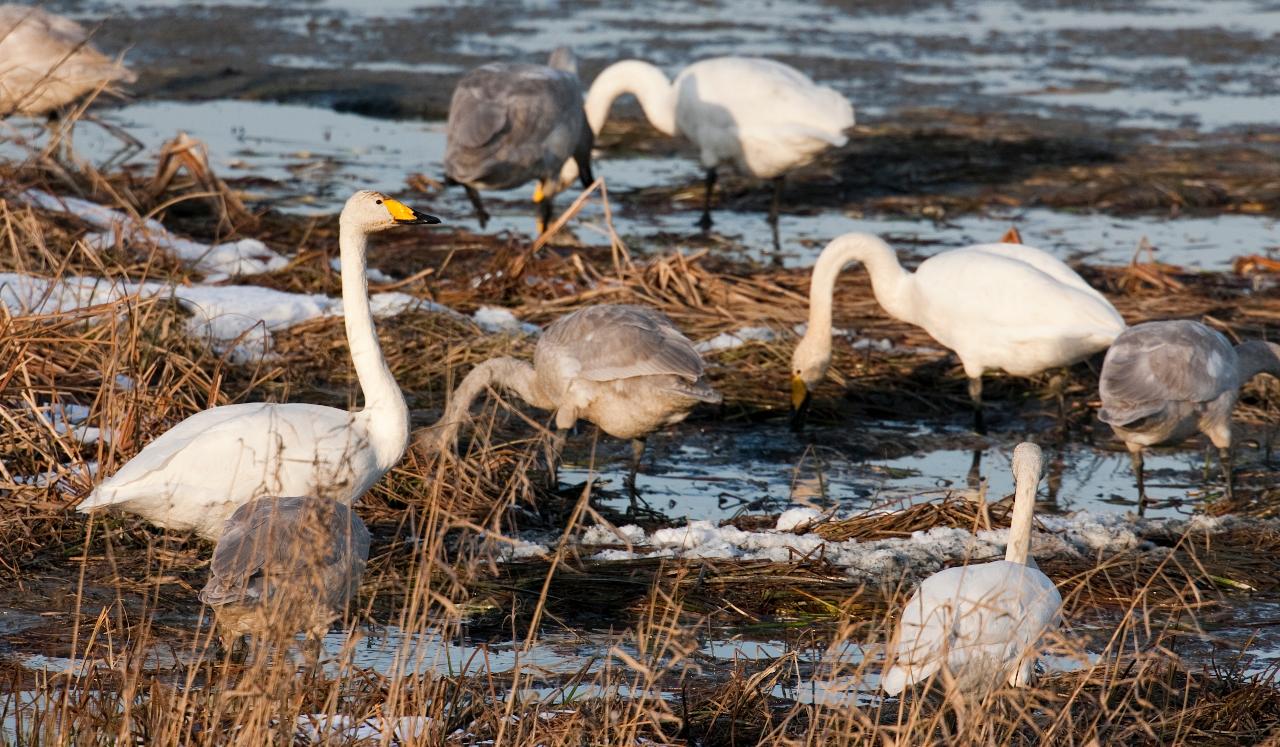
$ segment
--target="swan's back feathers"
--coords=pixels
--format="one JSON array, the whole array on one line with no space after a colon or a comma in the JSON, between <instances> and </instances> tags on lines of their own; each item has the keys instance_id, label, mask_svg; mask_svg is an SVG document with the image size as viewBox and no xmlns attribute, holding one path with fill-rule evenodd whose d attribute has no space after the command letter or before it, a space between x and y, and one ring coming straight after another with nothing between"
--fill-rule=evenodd
<instances>
[{"instance_id":1,"label":"swan's back feathers","mask_svg":"<svg viewBox=\"0 0 1280 747\"><path fill-rule=\"evenodd\" d=\"M1000 252L968 248L943 252L924 261L913 275L917 318L907 320L927 329L937 340L957 352L967 365L978 360L984 368L1001 368L1015 375L1031 375L1050 367L1070 364L1108 346L1124 329L1124 320L1109 302L1066 267L1040 261L1035 263Z\"/></svg>"},{"instance_id":2,"label":"swan's back feathers","mask_svg":"<svg viewBox=\"0 0 1280 747\"><path fill-rule=\"evenodd\" d=\"M1105 357L1099 383L1102 406L1099 415L1103 422L1123 426L1163 410L1169 402L1202 403L1212 401L1237 384L1237 356L1230 342L1221 334L1198 322L1183 320L1144 323L1128 329L1115 340Z\"/></svg>"},{"instance_id":3,"label":"swan's back feathers","mask_svg":"<svg viewBox=\"0 0 1280 747\"><path fill-rule=\"evenodd\" d=\"M600 382L652 375L673 375L694 384L704 373L702 359L690 340L680 333L665 315L647 307L624 305L602 305L588 307L564 316L546 329L539 341L535 355L537 368L541 369L549 365L567 378L578 378Z\"/></svg>"},{"instance_id":4,"label":"swan's back feathers","mask_svg":"<svg viewBox=\"0 0 1280 747\"><path fill-rule=\"evenodd\" d=\"M132 83L137 77L121 64L102 54L88 43L88 34L79 23L36 7L0 4L0 118L11 113L40 114L68 103L101 85L116 82Z\"/></svg>"},{"instance_id":5,"label":"swan's back feathers","mask_svg":"<svg viewBox=\"0 0 1280 747\"><path fill-rule=\"evenodd\" d=\"M819 85L794 68L770 59L750 57L719 57L701 61L687 67L678 75L674 84L682 97L690 96L709 106L724 108L740 131L758 129L762 132L784 125L802 126L836 146L843 145L846 139L842 132L855 124L853 107L843 95L831 88Z\"/></svg>"},{"instance_id":6,"label":"swan's back feathers","mask_svg":"<svg viewBox=\"0 0 1280 747\"><path fill-rule=\"evenodd\" d=\"M113 475L102 482L76 509L83 512L117 504L165 528L194 529L212 540L219 536L224 520L243 502L266 495L308 494L349 503L360 495L391 466L378 464L363 425L363 414L310 404L250 403L218 407L192 415L154 440Z\"/></svg>"},{"instance_id":7,"label":"swan's back feathers","mask_svg":"<svg viewBox=\"0 0 1280 747\"><path fill-rule=\"evenodd\" d=\"M472 70L462 78L454 92L448 117L445 168L447 175L458 182L499 189L517 186L531 178L542 178L559 173L563 162L575 154L583 140L591 137L582 106L582 90L576 75L559 69L539 65L492 63Z\"/></svg>"},{"instance_id":8,"label":"swan's back feathers","mask_svg":"<svg viewBox=\"0 0 1280 747\"><path fill-rule=\"evenodd\" d=\"M202 601L212 606L231 604L252 605L268 601L285 590L303 597L310 597L320 604L340 604L353 594L368 558L370 535L363 521L348 506L328 499L309 497L260 498L240 506L227 521L224 531L215 548L210 567L210 578L200 595Z\"/></svg>"},{"instance_id":9,"label":"swan's back feathers","mask_svg":"<svg viewBox=\"0 0 1280 747\"><path fill-rule=\"evenodd\" d=\"M1061 596L1053 582L1035 567L1001 560L993 562L945 569L925 579L904 608L890 654L891 665L882 681L882 688L892 696L947 666L963 687L975 688L1018 677L1020 671L1036 658L1036 646L1045 633L1060 622Z\"/></svg>"}]
</instances>

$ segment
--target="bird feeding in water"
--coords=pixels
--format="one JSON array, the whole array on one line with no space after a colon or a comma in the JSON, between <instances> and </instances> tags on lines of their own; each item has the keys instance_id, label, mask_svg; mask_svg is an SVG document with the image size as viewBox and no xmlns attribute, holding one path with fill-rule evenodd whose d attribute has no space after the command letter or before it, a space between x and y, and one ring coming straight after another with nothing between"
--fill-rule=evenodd
<instances>
[{"instance_id":1,"label":"bird feeding in water","mask_svg":"<svg viewBox=\"0 0 1280 747\"><path fill-rule=\"evenodd\" d=\"M1178 443L1200 431L1218 448L1227 497L1233 496L1232 465L1232 412L1243 385L1261 372L1280 377L1280 344L1252 340L1233 347L1224 335L1201 323L1188 320L1145 322L1127 329L1115 341L1105 356L1099 383L1101 402L1100 419L1109 425L1130 452L1137 483L1140 514L1146 506L1143 457L1145 447Z\"/></svg>"},{"instance_id":2,"label":"bird feeding in water","mask_svg":"<svg viewBox=\"0 0 1280 747\"><path fill-rule=\"evenodd\" d=\"M1040 639L1060 625L1062 599L1053 582L1037 568L1029 553L1036 492L1043 464L1040 447L1028 442L1015 447L1012 464L1015 480L1015 499L1005 560L947 568L924 580L904 608L888 652L888 666L880 685L888 695L897 695L909 687L940 673L947 684L959 693L982 691L1004 680L1014 687L1024 687L1033 677Z\"/></svg>"},{"instance_id":3,"label":"bird feeding in water","mask_svg":"<svg viewBox=\"0 0 1280 747\"><path fill-rule=\"evenodd\" d=\"M55 111L100 88L110 90L113 83L133 83L137 77L118 60L107 57L88 42L89 35L81 25L65 17L50 13L38 7L6 4L0 6L0 120L12 114L39 115Z\"/></svg>"},{"instance_id":4,"label":"bird feeding in water","mask_svg":"<svg viewBox=\"0 0 1280 747\"><path fill-rule=\"evenodd\" d=\"M968 379L976 430L984 431L981 377L985 371L998 369L1017 376L1032 376L1048 369L1070 365L1106 348L1125 328L1122 317L1108 301L1065 264L1040 249L1019 244L984 244L943 251L924 260L913 274L902 267L892 247L874 235L850 232L830 242L818 257L811 275L808 326L792 355L791 393L794 428L802 427L813 388L825 377L832 355L832 315L836 279L847 264L860 261L867 269L876 301L891 317L922 327L932 338L958 355Z\"/></svg>"},{"instance_id":5,"label":"bird feeding in water","mask_svg":"<svg viewBox=\"0 0 1280 747\"><path fill-rule=\"evenodd\" d=\"M699 61L683 69L672 82L658 67L640 60L625 60L610 65L595 78L588 92L585 108L592 131L598 135L616 98L627 93L636 96L650 125L668 136L683 135L698 149L701 163L706 170L703 211L699 224L704 231L711 228L711 203L719 169L729 166L744 176L773 182L773 195L768 219L778 248L778 213L786 173L808 164L824 151L846 145L846 131L855 124L853 107L845 97L832 88L818 85L798 70L770 59L747 57L719 57Z\"/></svg>"},{"instance_id":6,"label":"bird feeding in water","mask_svg":"<svg viewBox=\"0 0 1280 747\"><path fill-rule=\"evenodd\" d=\"M560 178L566 162L572 158L584 189L594 181L590 163L593 135L584 113L576 60L569 49L561 47L552 52L548 65L490 63L470 71L459 81L452 97L447 121L445 167L446 182L463 185L483 228L489 217L478 191L512 189L534 179L536 183L532 201L538 206L538 234L544 233L552 217L552 198L573 180Z\"/></svg>"},{"instance_id":7,"label":"bird feeding in water","mask_svg":"<svg viewBox=\"0 0 1280 747\"><path fill-rule=\"evenodd\" d=\"M409 442L409 414L404 398L383 357L372 319L366 280L366 249L369 235L401 226L437 224L441 222L380 193L360 190L346 202L339 219L339 235L344 326L366 407L357 412L306 403L250 403L220 406L194 414L159 436L92 492L77 508L80 513L113 506L136 514L163 528L195 531L207 539L218 539L228 516L242 503L267 495L312 495L349 504L359 497L401 458Z\"/></svg>"},{"instance_id":8,"label":"bird feeding in water","mask_svg":"<svg viewBox=\"0 0 1280 747\"><path fill-rule=\"evenodd\" d=\"M510 357L493 358L474 367L455 390L439 422L418 438L426 448L451 449L474 400L491 385L514 393L534 408L554 411L556 431L548 459L554 484L555 465L569 429L581 418L593 423L608 435L632 441L632 458L626 484L634 506L636 496L635 481L647 436L657 429L683 421L697 403L719 403L722 398L705 380L703 361L694 346L662 313L646 307L625 305L589 306L561 317L543 331L536 346L533 364Z\"/></svg>"},{"instance_id":9,"label":"bird feeding in water","mask_svg":"<svg viewBox=\"0 0 1280 747\"><path fill-rule=\"evenodd\" d=\"M214 551L208 580L198 596L212 608L224 645L234 653L235 644L247 635L280 644L303 631L313 651L335 620L341 618L357 592L368 559L370 536L365 524L349 506L323 497L267 497L244 503L228 518Z\"/></svg>"}]
</instances>

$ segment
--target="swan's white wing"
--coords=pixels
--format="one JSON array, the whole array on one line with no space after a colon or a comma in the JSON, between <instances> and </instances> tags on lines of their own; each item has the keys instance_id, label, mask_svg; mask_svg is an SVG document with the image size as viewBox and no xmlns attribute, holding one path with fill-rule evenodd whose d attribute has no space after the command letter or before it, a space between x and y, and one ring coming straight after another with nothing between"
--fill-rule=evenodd
<instances>
[{"instance_id":1,"label":"swan's white wing","mask_svg":"<svg viewBox=\"0 0 1280 747\"><path fill-rule=\"evenodd\" d=\"M1104 421L1122 425L1161 409L1170 401L1209 402L1236 385L1238 376L1235 350L1224 336L1202 324L1193 321L1177 320L1145 323L1128 329L1116 339L1106 354L1099 383Z\"/></svg>"},{"instance_id":2,"label":"swan's white wing","mask_svg":"<svg viewBox=\"0 0 1280 747\"><path fill-rule=\"evenodd\" d=\"M1030 265L1060 282L1094 295L1100 299L1105 300L1101 293L1088 284L1082 277L1062 261L1045 251L1032 246L1020 244L997 243L975 245L956 250L958 252L981 252L1019 261Z\"/></svg>"},{"instance_id":3,"label":"swan's white wing","mask_svg":"<svg viewBox=\"0 0 1280 747\"><path fill-rule=\"evenodd\" d=\"M985 367L999 367L1015 374L1032 374L1053 366L1069 364L1109 345L1124 329L1123 317L1093 289L1080 288L1078 275L1070 284L1031 263L992 252L961 249L945 252L925 260L916 271L914 281L919 317L916 321L938 340L961 355L980 360Z\"/></svg>"},{"instance_id":4,"label":"swan's white wing","mask_svg":"<svg viewBox=\"0 0 1280 747\"><path fill-rule=\"evenodd\" d=\"M946 569L925 580L904 608L891 654L892 665L881 684L888 694L897 694L903 689L932 675L945 663L953 674L961 679L972 670L986 672L994 667L1001 677L1008 677L1026 658L1035 656L1035 647L1043 634L1059 622L1061 597L1053 583L1036 568L1006 561L987 563Z\"/></svg>"},{"instance_id":5,"label":"swan's white wing","mask_svg":"<svg viewBox=\"0 0 1280 747\"><path fill-rule=\"evenodd\" d=\"M833 89L818 85L798 70L773 60L748 57L720 57L697 62L683 70L674 83L679 96L678 104L723 112L740 132L756 130L762 135L784 126L798 127L839 147L846 141L843 131L854 124L853 108L843 96Z\"/></svg>"},{"instance_id":6,"label":"swan's white wing","mask_svg":"<svg viewBox=\"0 0 1280 747\"><path fill-rule=\"evenodd\" d=\"M798 71L775 61L757 58L725 57L701 61L683 70L674 83L676 95L676 117L678 129L698 145L705 166L731 161L759 178L771 178L804 163L827 148L843 146L848 139L843 132L854 124L853 107L835 90L817 85Z\"/></svg>"},{"instance_id":7,"label":"swan's white wing","mask_svg":"<svg viewBox=\"0 0 1280 747\"><path fill-rule=\"evenodd\" d=\"M222 522L236 506L259 496L310 494L350 502L382 474L358 421L360 414L316 405L255 403L220 407L194 414L154 440L112 476L104 481L77 507L81 512L118 504L160 525L177 529L195 528L208 537L218 537Z\"/></svg>"},{"instance_id":8,"label":"swan's white wing","mask_svg":"<svg viewBox=\"0 0 1280 747\"><path fill-rule=\"evenodd\" d=\"M4 5L0 7L0 117L13 109L25 113L39 113L66 103L105 82L118 81L131 82L136 78L128 69L100 53L88 43L85 30L76 22L35 7Z\"/></svg>"},{"instance_id":9,"label":"swan's white wing","mask_svg":"<svg viewBox=\"0 0 1280 747\"><path fill-rule=\"evenodd\" d=\"M670 374L694 383L703 375L703 362L692 343L661 313L645 307L622 305L603 305L585 308L562 317L545 330L538 343L536 365L540 368L550 364L567 380L577 378L600 382L617 380L640 376Z\"/></svg>"}]
</instances>

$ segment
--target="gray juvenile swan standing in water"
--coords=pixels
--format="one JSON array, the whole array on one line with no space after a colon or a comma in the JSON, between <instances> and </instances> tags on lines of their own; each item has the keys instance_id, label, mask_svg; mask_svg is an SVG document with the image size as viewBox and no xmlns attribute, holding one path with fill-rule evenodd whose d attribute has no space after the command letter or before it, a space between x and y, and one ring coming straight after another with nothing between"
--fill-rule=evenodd
<instances>
[{"instance_id":1,"label":"gray juvenile swan standing in water","mask_svg":"<svg viewBox=\"0 0 1280 747\"><path fill-rule=\"evenodd\" d=\"M1261 372L1280 377L1280 344L1252 340L1233 347L1224 335L1196 321L1181 320L1144 323L1127 329L1114 342L1105 357L1099 384L1102 406L1098 417L1109 425L1130 451L1137 482L1140 512L1145 505L1145 489L1143 473L1143 449L1149 446L1176 443L1198 432L1204 433L1219 451L1228 496L1232 496L1231 453L1232 432L1231 415L1242 385Z\"/></svg>"},{"instance_id":2,"label":"gray juvenile swan standing in water","mask_svg":"<svg viewBox=\"0 0 1280 747\"><path fill-rule=\"evenodd\" d=\"M199 598L213 609L225 645L232 644L247 634L279 642L305 631L312 646L318 643L334 620L342 616L358 589L369 553L370 535L363 521L350 507L331 499L310 497L259 498L240 506L229 518L214 551L209 578Z\"/></svg>"},{"instance_id":3,"label":"gray juvenile swan standing in water","mask_svg":"<svg viewBox=\"0 0 1280 747\"><path fill-rule=\"evenodd\" d=\"M0 119L12 114L39 115L53 111L100 87L116 82L132 83L137 77L118 61L104 55L88 43L88 35L81 25L67 18L49 13L38 7L6 4L0 6Z\"/></svg>"},{"instance_id":4,"label":"gray juvenile swan standing in water","mask_svg":"<svg viewBox=\"0 0 1280 747\"><path fill-rule=\"evenodd\" d=\"M463 184L483 228L489 218L477 190L500 190L513 188L536 179L533 201L539 206L538 233L543 233L551 219L553 196L569 183L559 177L567 160L574 159L584 188L593 182L590 163L593 135L583 108L583 91L577 75L577 63L571 51L562 47L553 52L547 65L490 63L470 71L458 83L451 101L447 124L447 144L444 164L447 182Z\"/></svg>"},{"instance_id":5,"label":"gray juvenile swan standing in water","mask_svg":"<svg viewBox=\"0 0 1280 747\"><path fill-rule=\"evenodd\" d=\"M567 432L580 419L589 420L610 436L632 440L633 453L627 485L634 501L636 476L648 433L683 420L698 402L719 403L722 396L705 382L703 361L691 342L660 312L644 307L625 305L602 305L584 308L560 318L544 331L536 347L533 365L511 357L494 358L477 365L456 388L438 424L418 438L420 444L451 449L474 400L491 384L513 392L533 407L554 411L557 433L552 449L552 473Z\"/></svg>"}]
</instances>

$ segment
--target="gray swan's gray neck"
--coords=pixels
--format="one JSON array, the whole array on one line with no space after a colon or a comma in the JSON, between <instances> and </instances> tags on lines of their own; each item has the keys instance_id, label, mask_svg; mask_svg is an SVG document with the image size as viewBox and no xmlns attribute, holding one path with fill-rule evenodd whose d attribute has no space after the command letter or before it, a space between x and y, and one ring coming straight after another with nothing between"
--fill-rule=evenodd
<instances>
[{"instance_id":1,"label":"gray swan's gray neck","mask_svg":"<svg viewBox=\"0 0 1280 747\"><path fill-rule=\"evenodd\" d=\"M1280 377L1280 344L1254 340L1242 343L1235 348L1238 357L1239 387L1243 385L1260 373L1267 373L1273 376Z\"/></svg>"},{"instance_id":2,"label":"gray swan's gray neck","mask_svg":"<svg viewBox=\"0 0 1280 747\"><path fill-rule=\"evenodd\" d=\"M509 357L499 357L482 362L471 370L453 392L442 416L431 430L429 438L433 441L436 448L447 448L452 446L462 425L468 420L471 408L476 399L490 387L500 388L513 393L531 406L548 410L556 408L556 403L542 393L536 379L535 369L528 362Z\"/></svg>"}]
</instances>

